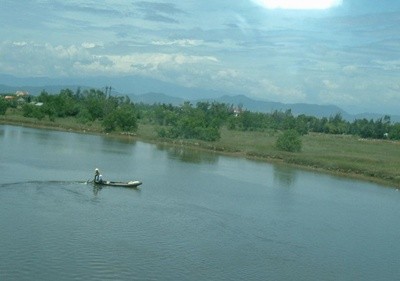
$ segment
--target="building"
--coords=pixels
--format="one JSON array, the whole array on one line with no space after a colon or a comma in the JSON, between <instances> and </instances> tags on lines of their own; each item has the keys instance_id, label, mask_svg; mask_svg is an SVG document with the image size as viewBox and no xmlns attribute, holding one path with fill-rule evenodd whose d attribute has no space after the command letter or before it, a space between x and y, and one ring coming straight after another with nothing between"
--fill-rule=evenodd
<instances>
[{"instance_id":1,"label":"building","mask_svg":"<svg viewBox=\"0 0 400 281\"><path fill-rule=\"evenodd\" d=\"M26 91L16 91L15 95L18 97L25 97L29 95L30 94Z\"/></svg>"}]
</instances>

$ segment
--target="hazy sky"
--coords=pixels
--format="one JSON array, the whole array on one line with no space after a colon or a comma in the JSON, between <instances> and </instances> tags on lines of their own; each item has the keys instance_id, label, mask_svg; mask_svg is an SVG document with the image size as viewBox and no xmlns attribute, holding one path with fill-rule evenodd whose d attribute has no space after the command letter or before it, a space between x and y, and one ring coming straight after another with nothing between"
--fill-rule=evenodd
<instances>
[{"instance_id":1,"label":"hazy sky","mask_svg":"<svg viewBox=\"0 0 400 281\"><path fill-rule=\"evenodd\" d=\"M188 87L197 87L216 90L234 94L241 93L253 98L291 103L299 102L337 105L347 110L370 111L398 114L400 105L400 1L394 0L194 0L171 1L63 0L0 0L0 73L23 77L29 76L68 77L139 75L150 77Z\"/></svg>"}]
</instances>

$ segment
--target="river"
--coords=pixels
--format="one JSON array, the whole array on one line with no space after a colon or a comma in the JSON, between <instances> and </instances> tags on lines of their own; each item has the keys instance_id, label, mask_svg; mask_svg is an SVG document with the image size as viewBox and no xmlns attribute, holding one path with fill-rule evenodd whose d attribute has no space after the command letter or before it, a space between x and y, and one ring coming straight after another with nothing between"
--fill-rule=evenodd
<instances>
[{"instance_id":1,"label":"river","mask_svg":"<svg viewBox=\"0 0 400 281\"><path fill-rule=\"evenodd\" d=\"M176 147L158 145L109 137L0 125L0 280L7 280L396 280L400 274L400 191L375 184L221 155ZM114 187L97 188L85 182L92 179L96 166L107 180L140 180L144 184L138 189Z\"/></svg>"}]
</instances>

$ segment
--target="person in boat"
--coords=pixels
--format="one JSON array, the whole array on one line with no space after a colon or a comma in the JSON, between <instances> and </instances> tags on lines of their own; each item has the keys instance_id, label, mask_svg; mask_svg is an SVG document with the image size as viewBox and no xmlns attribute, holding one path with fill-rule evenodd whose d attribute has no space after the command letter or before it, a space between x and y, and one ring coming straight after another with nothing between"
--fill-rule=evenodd
<instances>
[{"instance_id":1,"label":"person in boat","mask_svg":"<svg viewBox=\"0 0 400 281\"><path fill-rule=\"evenodd\" d=\"M95 171L94 182L102 183L101 182L103 181L102 176L100 173L98 168L96 168Z\"/></svg>"}]
</instances>

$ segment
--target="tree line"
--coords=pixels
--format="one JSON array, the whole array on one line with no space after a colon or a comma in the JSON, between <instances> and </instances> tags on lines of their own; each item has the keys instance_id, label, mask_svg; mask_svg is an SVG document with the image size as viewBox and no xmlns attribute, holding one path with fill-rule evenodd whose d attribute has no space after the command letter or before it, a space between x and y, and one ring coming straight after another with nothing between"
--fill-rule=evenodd
<instances>
[{"instance_id":1,"label":"tree line","mask_svg":"<svg viewBox=\"0 0 400 281\"><path fill-rule=\"evenodd\" d=\"M79 88L75 93L69 89L64 89L58 94L50 94L44 90L36 97L30 97L30 102L27 102L20 106L24 117L36 118L40 121L46 117L53 122L57 118L74 118L81 123L86 123L96 121L101 121L102 127L106 132L117 131L117 130L130 132L137 130L137 111L134 104L130 101L129 97L119 97L108 95L100 90L93 89L81 91ZM4 99L0 99L0 108L2 108L1 103L6 104L5 108L19 106L13 101L7 103ZM0 110L0 114L5 114L5 109L4 112Z\"/></svg>"},{"instance_id":2,"label":"tree line","mask_svg":"<svg viewBox=\"0 0 400 281\"><path fill-rule=\"evenodd\" d=\"M214 141L220 139L220 127L225 126L230 130L253 131L290 131L302 135L312 132L331 134L346 134L355 135L365 138L400 140L400 124L391 122L389 115L376 120L358 119L351 122L346 120L339 114L329 117L320 118L303 115L294 116L290 110L284 111L275 111L271 113L262 113L245 110L238 111L234 105L214 102L199 102L194 105L187 101L179 106L168 104L155 104L151 105L140 103L133 103L128 97L114 96L97 89L83 90L78 89L74 92L69 89L65 89L56 94L50 94L43 90L37 97L29 97L30 101L20 106L24 116L42 119L46 117L53 121L57 118L71 117L82 123L100 121L103 128L106 132L116 131L133 132L137 130L139 123L156 125L158 137L170 138L197 139L208 141ZM4 115L8 107L18 107L15 102L0 98L0 114Z\"/></svg>"}]
</instances>

